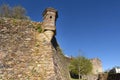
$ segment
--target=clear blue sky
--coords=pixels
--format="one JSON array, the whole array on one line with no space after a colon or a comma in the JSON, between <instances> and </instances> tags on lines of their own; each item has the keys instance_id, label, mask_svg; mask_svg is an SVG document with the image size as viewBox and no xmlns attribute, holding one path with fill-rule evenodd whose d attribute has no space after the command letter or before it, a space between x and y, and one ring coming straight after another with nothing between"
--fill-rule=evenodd
<instances>
[{"instance_id":1,"label":"clear blue sky","mask_svg":"<svg viewBox=\"0 0 120 80\"><path fill-rule=\"evenodd\" d=\"M111 68L115 66L120 66L120 0L0 0L0 5L4 3L6 3L10 5L11 6L20 5L24 7L27 11L27 15L30 16L33 21L42 21L42 15L41 15L44 9L48 7L52 7L57 9L59 14L59 17L57 21L57 34L56 38L57 38L59 44L63 50L65 54L71 56L71 55L74 56L78 55L79 51L81 52L79 53L89 58L93 58L97 57L101 59L104 71L105 70Z\"/></svg>"}]
</instances>

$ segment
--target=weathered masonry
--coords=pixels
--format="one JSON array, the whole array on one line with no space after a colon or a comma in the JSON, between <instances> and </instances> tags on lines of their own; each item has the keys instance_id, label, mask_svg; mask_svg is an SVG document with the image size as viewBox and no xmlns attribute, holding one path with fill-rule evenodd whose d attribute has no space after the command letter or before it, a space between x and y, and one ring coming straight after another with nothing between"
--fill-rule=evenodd
<instances>
[{"instance_id":1,"label":"weathered masonry","mask_svg":"<svg viewBox=\"0 0 120 80\"><path fill-rule=\"evenodd\" d=\"M53 8L47 8L43 13L43 22L34 22L26 20L20 20L9 18L0 18L0 80L70 80L69 72L67 64L67 61L65 57L62 53L55 37L56 33L56 22L58 15L57 10L56 10ZM41 28L43 30L40 32ZM38 29L39 31L39 32L37 31Z\"/></svg>"}]
</instances>

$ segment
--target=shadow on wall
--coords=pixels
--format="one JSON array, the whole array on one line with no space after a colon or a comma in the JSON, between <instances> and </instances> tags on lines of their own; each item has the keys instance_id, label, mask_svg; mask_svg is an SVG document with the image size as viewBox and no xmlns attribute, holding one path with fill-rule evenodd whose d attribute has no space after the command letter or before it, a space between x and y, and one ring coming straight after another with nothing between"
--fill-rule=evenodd
<instances>
[{"instance_id":1,"label":"shadow on wall","mask_svg":"<svg viewBox=\"0 0 120 80\"><path fill-rule=\"evenodd\" d=\"M55 37L53 37L51 42L52 42L53 47L57 50L58 45L59 46Z\"/></svg>"},{"instance_id":2,"label":"shadow on wall","mask_svg":"<svg viewBox=\"0 0 120 80\"><path fill-rule=\"evenodd\" d=\"M120 80L120 73L116 73L118 74L108 74L107 80Z\"/></svg>"},{"instance_id":3,"label":"shadow on wall","mask_svg":"<svg viewBox=\"0 0 120 80\"><path fill-rule=\"evenodd\" d=\"M107 80L108 76L108 73L102 73L104 74L100 74L99 73L98 78L97 80Z\"/></svg>"},{"instance_id":4,"label":"shadow on wall","mask_svg":"<svg viewBox=\"0 0 120 80\"><path fill-rule=\"evenodd\" d=\"M120 73L114 74L108 73L110 74L107 73L103 73L105 74L99 74L98 79L96 80L120 80Z\"/></svg>"}]
</instances>

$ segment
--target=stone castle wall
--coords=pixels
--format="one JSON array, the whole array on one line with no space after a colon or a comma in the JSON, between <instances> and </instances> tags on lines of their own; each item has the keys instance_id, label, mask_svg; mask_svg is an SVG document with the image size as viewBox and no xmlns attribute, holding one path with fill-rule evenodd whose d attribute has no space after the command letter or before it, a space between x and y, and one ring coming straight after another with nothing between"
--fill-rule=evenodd
<instances>
[{"instance_id":1,"label":"stone castle wall","mask_svg":"<svg viewBox=\"0 0 120 80\"><path fill-rule=\"evenodd\" d=\"M98 79L99 80L120 80L120 74L118 73L119 74L115 74L103 73L104 74L99 74Z\"/></svg>"},{"instance_id":2,"label":"stone castle wall","mask_svg":"<svg viewBox=\"0 0 120 80\"><path fill-rule=\"evenodd\" d=\"M60 46L56 45L58 43L54 40L53 39L53 43L49 43L46 38L46 35L43 33L39 33L36 29L36 27L41 26L41 23L28 21L22 20L10 19L4 18L0 18L0 79L3 80L70 80L69 73L65 60L64 55L60 54L62 53L56 48Z\"/></svg>"},{"instance_id":3,"label":"stone castle wall","mask_svg":"<svg viewBox=\"0 0 120 80\"><path fill-rule=\"evenodd\" d=\"M94 59L90 59L91 63L93 64L93 68L92 73L94 74L98 74L103 72L102 67L102 62L97 58L92 58Z\"/></svg>"}]
</instances>

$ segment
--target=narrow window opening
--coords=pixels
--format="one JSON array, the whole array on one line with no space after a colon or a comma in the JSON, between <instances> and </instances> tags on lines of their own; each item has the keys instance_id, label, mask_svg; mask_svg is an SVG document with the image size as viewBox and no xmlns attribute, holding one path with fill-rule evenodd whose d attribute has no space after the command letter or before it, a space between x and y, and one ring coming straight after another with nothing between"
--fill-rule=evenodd
<instances>
[{"instance_id":1,"label":"narrow window opening","mask_svg":"<svg viewBox=\"0 0 120 80\"><path fill-rule=\"evenodd\" d=\"M50 19L52 19L52 16L50 16Z\"/></svg>"}]
</instances>

